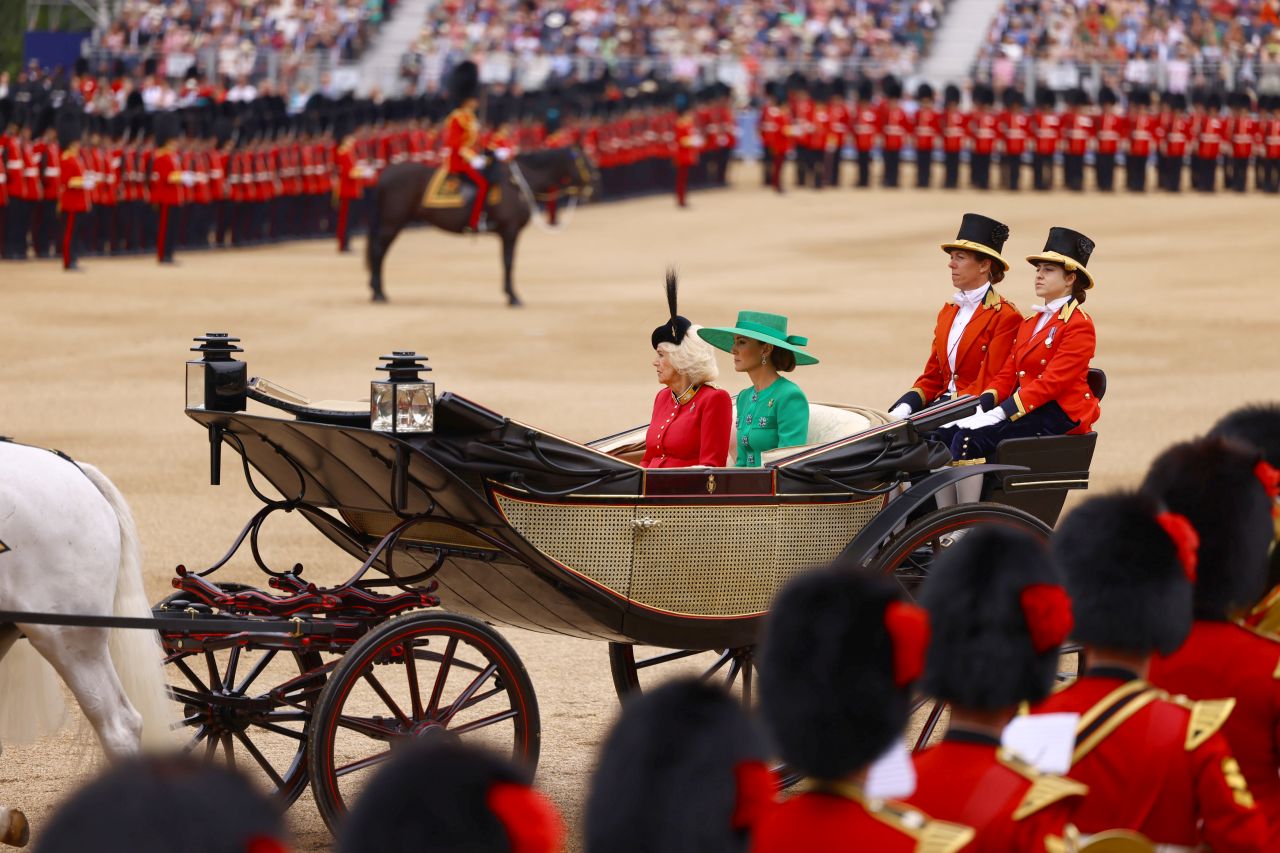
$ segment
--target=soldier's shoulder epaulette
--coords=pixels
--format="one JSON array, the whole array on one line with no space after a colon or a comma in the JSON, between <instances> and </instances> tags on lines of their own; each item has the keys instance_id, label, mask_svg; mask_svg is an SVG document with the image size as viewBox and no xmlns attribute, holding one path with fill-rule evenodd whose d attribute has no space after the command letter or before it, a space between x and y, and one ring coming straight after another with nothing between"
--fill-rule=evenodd
<instances>
[{"instance_id":1,"label":"soldier's shoulder epaulette","mask_svg":"<svg viewBox=\"0 0 1280 853\"><path fill-rule=\"evenodd\" d=\"M1222 728L1234 709L1237 701L1233 698L1202 700L1191 700L1183 695L1169 696L1167 700L1190 711L1184 747L1186 751L1194 751Z\"/></svg>"},{"instance_id":2,"label":"soldier's shoulder epaulette","mask_svg":"<svg viewBox=\"0 0 1280 853\"><path fill-rule=\"evenodd\" d=\"M1280 641L1280 637L1276 636L1280 631L1280 587L1272 589L1250 612L1241 624L1245 627L1262 636Z\"/></svg>"},{"instance_id":3,"label":"soldier's shoulder epaulette","mask_svg":"<svg viewBox=\"0 0 1280 853\"><path fill-rule=\"evenodd\" d=\"M1012 815L1014 821L1022 820L1065 798L1087 795L1089 790L1086 785L1068 778L1042 772L1019 757L1002 749L998 751L997 758L1002 764L1031 782L1030 786Z\"/></svg>"},{"instance_id":4,"label":"soldier's shoulder epaulette","mask_svg":"<svg viewBox=\"0 0 1280 853\"><path fill-rule=\"evenodd\" d=\"M867 813L884 823L915 839L917 853L956 853L964 848L974 837L975 831L967 826L931 819L922 812L904 804L878 800L870 800L865 803Z\"/></svg>"}]
</instances>

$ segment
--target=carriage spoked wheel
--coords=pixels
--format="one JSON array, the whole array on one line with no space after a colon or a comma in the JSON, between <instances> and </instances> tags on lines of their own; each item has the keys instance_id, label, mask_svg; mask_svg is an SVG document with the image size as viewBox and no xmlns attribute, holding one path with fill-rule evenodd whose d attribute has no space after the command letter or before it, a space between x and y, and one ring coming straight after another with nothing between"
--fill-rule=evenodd
<instances>
[{"instance_id":1,"label":"carriage spoked wheel","mask_svg":"<svg viewBox=\"0 0 1280 853\"><path fill-rule=\"evenodd\" d=\"M183 750L209 760L230 765L252 777L266 793L279 798L286 806L293 803L308 785L306 754L310 714L324 684L325 667L318 651L291 651L248 646L225 649L187 648L166 641L165 659L170 695L180 710L176 726L183 734ZM180 593L168 598L157 607L157 612L184 595Z\"/></svg>"},{"instance_id":2,"label":"carriage spoked wheel","mask_svg":"<svg viewBox=\"0 0 1280 853\"><path fill-rule=\"evenodd\" d=\"M973 528L991 525L999 525L1023 531L1046 542L1052 529L1038 518L1016 508L996 503L972 503L952 506L928 513L909 524L880 551L867 567L871 572L893 577L911 600L915 600L935 561L949 548L955 545ZM911 720L908 726L908 740L914 752L922 749L945 731L946 706L926 697L917 697L912 704Z\"/></svg>"},{"instance_id":3,"label":"carriage spoked wheel","mask_svg":"<svg viewBox=\"0 0 1280 853\"><path fill-rule=\"evenodd\" d=\"M678 676L695 676L706 680L720 683L748 707L753 707L756 700L755 691L756 671L754 659L755 646L749 646L731 649L699 650L660 649L642 645L609 643L609 662L615 690L620 700L625 700L630 693L652 688L665 681Z\"/></svg>"},{"instance_id":4,"label":"carriage spoked wheel","mask_svg":"<svg viewBox=\"0 0 1280 853\"><path fill-rule=\"evenodd\" d=\"M392 618L361 638L336 665L317 703L313 718L308 762L315 801L327 825L333 830L381 763L417 739L442 736L463 738L536 768L540 749L540 719L532 682L514 650L496 631L476 619L439 612L421 612Z\"/></svg>"}]
</instances>

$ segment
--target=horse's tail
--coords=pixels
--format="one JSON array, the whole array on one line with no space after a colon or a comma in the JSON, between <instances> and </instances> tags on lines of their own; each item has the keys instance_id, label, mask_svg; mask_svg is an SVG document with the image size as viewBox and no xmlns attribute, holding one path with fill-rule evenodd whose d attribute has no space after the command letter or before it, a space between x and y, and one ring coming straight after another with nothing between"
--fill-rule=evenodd
<instances>
[{"instance_id":1,"label":"horse's tail","mask_svg":"<svg viewBox=\"0 0 1280 853\"><path fill-rule=\"evenodd\" d=\"M126 695L143 720L143 746L172 746L170 723L175 720L174 705L168 695L163 665L163 652L156 634L148 630L120 629L110 631L109 644L112 661ZM91 464L77 463L117 515L120 533L120 559L113 610L115 616L150 618L151 610L143 587L139 539L133 517L125 498L108 478Z\"/></svg>"},{"instance_id":2,"label":"horse's tail","mask_svg":"<svg viewBox=\"0 0 1280 853\"><path fill-rule=\"evenodd\" d=\"M0 745L24 745L61 730L68 717L61 682L52 666L25 639L14 643L0 661L0 685L7 685L6 689L0 690Z\"/></svg>"},{"instance_id":3,"label":"horse's tail","mask_svg":"<svg viewBox=\"0 0 1280 853\"><path fill-rule=\"evenodd\" d=\"M366 271L373 272L375 264L375 250L380 237L381 212L379 204L380 200L377 182L370 189L369 219L365 245L365 259Z\"/></svg>"}]
</instances>

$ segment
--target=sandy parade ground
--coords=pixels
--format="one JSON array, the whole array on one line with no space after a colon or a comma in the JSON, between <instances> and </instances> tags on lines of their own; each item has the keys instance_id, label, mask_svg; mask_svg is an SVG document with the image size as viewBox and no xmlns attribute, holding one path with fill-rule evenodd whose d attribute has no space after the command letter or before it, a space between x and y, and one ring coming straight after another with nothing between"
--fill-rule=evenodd
<instances>
[{"instance_id":1,"label":"sandy parade ground","mask_svg":"<svg viewBox=\"0 0 1280 853\"><path fill-rule=\"evenodd\" d=\"M508 310L501 296L497 240L415 231L401 237L386 263L388 306L369 303L361 254L337 255L331 242L306 242L227 252L180 253L178 268L159 267L152 258L84 259L82 273L66 274L53 262L0 265L0 434L59 449L102 468L126 494L139 524L150 599L163 598L176 563L205 567L219 556L257 505L227 458L222 487L209 487L206 436L183 415L183 367L192 335L226 330L242 337L250 372L317 398L363 398L380 354L409 347L429 354L438 391L455 390L502 413L570 437L588 439L642 423L655 393L648 334L666 315L661 283L667 263L681 271L681 312L704 325L730 324L740 307L785 313L823 362L794 374L811 399L886 406L908 388L924 361L936 312L951 290L940 242L954 236L962 212L981 211L1012 226L1005 256L1016 261L1000 290L1026 310L1032 301L1032 268L1020 259L1041 248L1048 226L1065 224L1098 242L1090 269L1098 283L1085 306L1099 327L1098 365L1110 377L1092 472L1094 490L1135 484L1153 455L1171 441L1194 435L1235 404L1276 397L1280 366L1275 264L1280 201L1264 196L1008 194L901 190L794 192L780 198L759 188L756 169L739 166L737 187L694 195L691 210L679 213L667 197L580 209L564 233L526 232L518 255L517 286L527 306ZM544 735L538 779L576 826L596 748L617 708L603 644L509 631L538 691ZM37 831L56 803L92 769L65 734L7 750L0 759L0 803L24 807ZM336 583L355 566L306 525L287 518L267 530L268 558L303 562L311 578ZM289 813L302 850L327 850L328 835L308 794ZM258 581L245 558L218 577ZM746 380L729 372L719 384L735 393Z\"/></svg>"}]
</instances>

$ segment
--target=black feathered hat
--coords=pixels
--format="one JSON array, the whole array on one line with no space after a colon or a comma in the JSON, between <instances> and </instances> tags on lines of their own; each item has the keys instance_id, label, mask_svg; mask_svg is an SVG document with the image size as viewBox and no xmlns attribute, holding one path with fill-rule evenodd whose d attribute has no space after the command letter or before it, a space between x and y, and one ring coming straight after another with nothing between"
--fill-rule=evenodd
<instances>
[{"instance_id":1,"label":"black feathered hat","mask_svg":"<svg viewBox=\"0 0 1280 853\"><path fill-rule=\"evenodd\" d=\"M1027 256L1026 260L1034 266L1045 262L1061 264L1067 272L1075 272L1081 274L1086 281L1085 290L1091 289L1095 285L1095 280L1086 268L1096 244L1090 238L1067 227L1051 227L1043 250L1039 253Z\"/></svg>"},{"instance_id":2,"label":"black feathered hat","mask_svg":"<svg viewBox=\"0 0 1280 853\"><path fill-rule=\"evenodd\" d=\"M1010 234L1008 226L989 217L974 213L965 213L956 238L952 241L941 244L942 251L947 252L954 250L964 250L976 252L991 258L1000 263L1004 270L1008 271L1010 266L1000 253Z\"/></svg>"},{"instance_id":3,"label":"black feathered hat","mask_svg":"<svg viewBox=\"0 0 1280 853\"><path fill-rule=\"evenodd\" d=\"M818 780L839 780L867 766L901 736L908 717L911 683L922 671L929 627L924 611L902 600L899 586L840 563L801 574L786 585L775 600L766 625L760 656L760 711L782 759L792 768Z\"/></svg>"},{"instance_id":4,"label":"black feathered hat","mask_svg":"<svg viewBox=\"0 0 1280 853\"><path fill-rule=\"evenodd\" d=\"M344 821L336 849L340 853L417 853L424 850L465 851L472 853L559 853L563 839L563 826L551 805L531 788L531 772L472 745L441 737L409 744L374 774Z\"/></svg>"},{"instance_id":5,"label":"black feathered hat","mask_svg":"<svg viewBox=\"0 0 1280 853\"><path fill-rule=\"evenodd\" d=\"M1062 574L1073 605L1075 617L1074 639L1097 648L1141 654L1155 653L1170 654L1180 648L1191 628L1194 566L1194 530L1179 516L1167 512L1149 495L1119 493L1091 498L1082 503L1060 523L1051 541L1051 556Z\"/></svg>"},{"instance_id":6,"label":"black feathered hat","mask_svg":"<svg viewBox=\"0 0 1280 853\"><path fill-rule=\"evenodd\" d=\"M1027 533L995 526L971 531L938 560L923 588L921 603L930 616L931 638L921 689L930 696L970 710L1002 710L1027 702L1036 702L1047 696L1054 681L1060 644L1066 640L1071 627L1071 606L1058 572L1049 560L1045 545Z\"/></svg>"},{"instance_id":7,"label":"black feathered hat","mask_svg":"<svg viewBox=\"0 0 1280 853\"><path fill-rule=\"evenodd\" d=\"M719 687L698 679L673 681L626 701L622 714L605 741L586 801L584 848L589 853L743 853L749 847L751 827L773 799L777 781L764 763L768 754L764 736L739 702Z\"/></svg>"},{"instance_id":8,"label":"black feathered hat","mask_svg":"<svg viewBox=\"0 0 1280 853\"><path fill-rule=\"evenodd\" d=\"M678 286L677 275L674 269L668 269L666 276L666 292L670 315L669 320L654 330L651 336L652 346L656 349L660 343L668 343L678 346L682 343L692 324L687 318L679 315L677 308L677 296Z\"/></svg>"},{"instance_id":9,"label":"black feathered hat","mask_svg":"<svg viewBox=\"0 0 1280 853\"><path fill-rule=\"evenodd\" d=\"M1194 613L1197 618L1222 621L1233 618L1257 602L1267 589L1267 560L1274 537L1272 513L1275 503L1259 475L1260 453L1255 447L1219 436L1175 445L1156 457L1143 483L1142 490L1174 512L1187 516L1198 533L1199 541Z\"/></svg>"},{"instance_id":10,"label":"black feathered hat","mask_svg":"<svg viewBox=\"0 0 1280 853\"><path fill-rule=\"evenodd\" d=\"M460 105L466 100L479 97L479 75L478 68L474 62L468 60L460 63L454 68L450 76L449 85L450 94L455 105Z\"/></svg>"}]
</instances>

